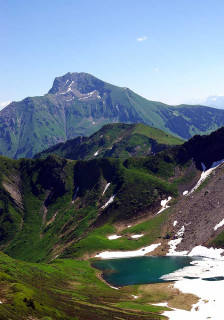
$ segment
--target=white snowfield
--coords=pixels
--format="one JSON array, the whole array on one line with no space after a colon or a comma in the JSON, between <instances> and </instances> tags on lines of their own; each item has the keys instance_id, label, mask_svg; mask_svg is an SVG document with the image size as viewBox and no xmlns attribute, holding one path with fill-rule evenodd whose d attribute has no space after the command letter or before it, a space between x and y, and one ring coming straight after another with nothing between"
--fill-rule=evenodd
<instances>
[{"instance_id":1,"label":"white snowfield","mask_svg":"<svg viewBox=\"0 0 224 320\"><path fill-rule=\"evenodd\" d=\"M122 258L137 257L146 255L146 254L154 251L157 247L161 245L161 243L156 243L158 244L153 244L149 246L133 251L116 251L112 252L108 251L102 252L94 256L102 259L111 259Z\"/></svg>"},{"instance_id":2,"label":"white snowfield","mask_svg":"<svg viewBox=\"0 0 224 320\"><path fill-rule=\"evenodd\" d=\"M186 195L188 195L192 194L195 190L199 188L199 187L205 180L218 166L224 162L224 159L222 159L222 160L214 162L213 163L210 169L206 170L205 164L201 163L203 170L203 171L199 180L193 189L191 189L191 191Z\"/></svg>"},{"instance_id":3,"label":"white snowfield","mask_svg":"<svg viewBox=\"0 0 224 320\"><path fill-rule=\"evenodd\" d=\"M224 277L224 257L221 255L224 253L224 249L207 248L202 246L196 246L187 256L197 256L208 257L201 260L196 260L191 262L191 266L189 266L162 277L165 280L169 281L176 280L174 287L185 293L192 293L200 298L198 302L192 306L191 312L174 308L173 311L166 311L162 314L166 316L171 320L189 320L207 320L205 319L219 320L223 320L223 302L224 280L214 281L207 281L203 279L220 277ZM198 278L196 279L187 279L183 277L187 277Z\"/></svg>"},{"instance_id":4,"label":"white snowfield","mask_svg":"<svg viewBox=\"0 0 224 320\"><path fill-rule=\"evenodd\" d=\"M110 199L100 208L102 209L106 208L110 203L112 203L116 195L111 196Z\"/></svg>"},{"instance_id":5,"label":"white snowfield","mask_svg":"<svg viewBox=\"0 0 224 320\"><path fill-rule=\"evenodd\" d=\"M207 319L218 320L223 320L223 300L224 284L224 280L214 281L207 281L202 279L218 277L223 277L224 273L224 260L218 260L208 259L200 261L193 261L191 266L184 268L164 277L167 281L174 280L180 280L175 282L174 287L178 289L184 293L190 293L200 297L199 301L193 305L191 310L187 311L178 309L174 309L173 311L166 311L162 314L166 316L171 320L175 320L179 319L184 320L203 320ZM196 277L199 279L184 279L185 276L192 277Z\"/></svg>"},{"instance_id":6,"label":"white snowfield","mask_svg":"<svg viewBox=\"0 0 224 320\"><path fill-rule=\"evenodd\" d=\"M169 247L170 246L169 250L167 254L167 256L183 256L187 254L189 252L187 251L179 251L181 252L176 251L177 246L181 243L183 234L184 234L185 228L183 225L176 234L175 236L179 238L172 240L171 239L168 243ZM178 221L174 221L175 224L176 226L176 222Z\"/></svg>"},{"instance_id":7,"label":"white snowfield","mask_svg":"<svg viewBox=\"0 0 224 320\"><path fill-rule=\"evenodd\" d=\"M94 155L95 156L97 156L99 154L99 150L95 152Z\"/></svg>"},{"instance_id":8,"label":"white snowfield","mask_svg":"<svg viewBox=\"0 0 224 320\"><path fill-rule=\"evenodd\" d=\"M177 224L178 222L176 219L173 223L174 228Z\"/></svg>"},{"instance_id":9,"label":"white snowfield","mask_svg":"<svg viewBox=\"0 0 224 320\"><path fill-rule=\"evenodd\" d=\"M218 223L214 228L215 231L219 228L223 226L224 224L224 219Z\"/></svg>"},{"instance_id":10,"label":"white snowfield","mask_svg":"<svg viewBox=\"0 0 224 320\"><path fill-rule=\"evenodd\" d=\"M168 202L173 198L169 196L168 199L161 200L161 204L162 208L156 213L158 214L165 210L165 209L169 208L168 204L167 206Z\"/></svg>"},{"instance_id":11,"label":"white snowfield","mask_svg":"<svg viewBox=\"0 0 224 320\"><path fill-rule=\"evenodd\" d=\"M110 286L112 289L119 290L119 288L112 286Z\"/></svg>"},{"instance_id":12,"label":"white snowfield","mask_svg":"<svg viewBox=\"0 0 224 320\"><path fill-rule=\"evenodd\" d=\"M188 191L187 190L183 192L183 194L184 196L188 194Z\"/></svg>"},{"instance_id":13,"label":"white snowfield","mask_svg":"<svg viewBox=\"0 0 224 320\"><path fill-rule=\"evenodd\" d=\"M183 236L185 229L185 228L183 225L178 232L177 231L176 236L180 236L179 237Z\"/></svg>"},{"instance_id":14,"label":"white snowfield","mask_svg":"<svg viewBox=\"0 0 224 320\"><path fill-rule=\"evenodd\" d=\"M115 235L111 235L107 237L109 240L115 240L122 237L122 236ZM143 234L138 234L134 235L131 235L131 238L136 239L140 238L141 237L145 235Z\"/></svg>"},{"instance_id":15,"label":"white snowfield","mask_svg":"<svg viewBox=\"0 0 224 320\"><path fill-rule=\"evenodd\" d=\"M61 94L59 95L63 95L69 92L70 91L72 91L71 87L74 82L73 80L69 85L67 91L59 93ZM68 81L68 79L65 84L61 89L65 87Z\"/></svg>"},{"instance_id":16,"label":"white snowfield","mask_svg":"<svg viewBox=\"0 0 224 320\"><path fill-rule=\"evenodd\" d=\"M214 320L223 320L223 295L224 281L216 281L215 284L211 281L207 281L199 279L185 279L175 283L174 287L178 289L184 293L191 293L196 295L200 297L200 299L197 303L193 305L191 310L187 311L179 309L173 309L173 311L166 311L162 314L167 317L171 320L205 320L209 319Z\"/></svg>"},{"instance_id":17,"label":"white snowfield","mask_svg":"<svg viewBox=\"0 0 224 320\"><path fill-rule=\"evenodd\" d=\"M103 192L102 194L103 196L110 185L110 183L107 183Z\"/></svg>"},{"instance_id":18,"label":"white snowfield","mask_svg":"<svg viewBox=\"0 0 224 320\"><path fill-rule=\"evenodd\" d=\"M162 303L159 303L151 304L157 306L167 307L168 305L168 303L166 302Z\"/></svg>"},{"instance_id":19,"label":"white snowfield","mask_svg":"<svg viewBox=\"0 0 224 320\"><path fill-rule=\"evenodd\" d=\"M203 257L220 260L224 260L224 257L221 255L224 253L224 249L210 248L205 247L200 245L193 248L192 251L187 255L192 256L198 256Z\"/></svg>"},{"instance_id":20,"label":"white snowfield","mask_svg":"<svg viewBox=\"0 0 224 320\"><path fill-rule=\"evenodd\" d=\"M145 235L143 234L138 234L134 235L131 235L131 238L136 239L140 238L141 237Z\"/></svg>"},{"instance_id":21,"label":"white snowfield","mask_svg":"<svg viewBox=\"0 0 224 320\"><path fill-rule=\"evenodd\" d=\"M115 240L119 238L121 238L121 236L115 235L111 235L107 237L109 240Z\"/></svg>"}]
</instances>

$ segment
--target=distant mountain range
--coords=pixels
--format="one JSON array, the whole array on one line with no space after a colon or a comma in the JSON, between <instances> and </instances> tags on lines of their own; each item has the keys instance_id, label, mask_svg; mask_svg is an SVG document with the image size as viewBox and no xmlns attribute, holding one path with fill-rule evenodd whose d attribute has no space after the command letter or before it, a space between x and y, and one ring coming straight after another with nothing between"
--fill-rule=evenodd
<instances>
[{"instance_id":1,"label":"distant mountain range","mask_svg":"<svg viewBox=\"0 0 224 320\"><path fill-rule=\"evenodd\" d=\"M126 123L143 123L160 129L183 139L187 139L196 134L202 134L209 133L224 125L224 110L219 110L202 106L193 106L189 105L171 106L158 102L148 101L127 88L123 88L112 85L100 80L89 74L83 73L67 73L67 74L54 80L53 86L46 95L38 97L29 97L19 102L13 102L0 111L0 154L15 158L27 157L30 158L35 154L53 145L78 136L88 136L100 129L104 124L121 122Z\"/></svg>"},{"instance_id":2,"label":"distant mountain range","mask_svg":"<svg viewBox=\"0 0 224 320\"><path fill-rule=\"evenodd\" d=\"M53 154L67 159L80 160L86 160L105 157L121 158L125 159L134 156L145 156L150 154L154 154L171 146L182 144L184 141L167 133L166 133L159 129L142 124L123 124L118 123L116 124L111 124L105 125L98 131L89 137L79 137L69 140L64 143L57 144L35 155L34 158L46 158L48 155Z\"/></svg>"},{"instance_id":3,"label":"distant mountain range","mask_svg":"<svg viewBox=\"0 0 224 320\"><path fill-rule=\"evenodd\" d=\"M197 104L206 106L220 109L224 109L224 95L211 95L204 99L193 99L188 101L188 103L193 104Z\"/></svg>"}]
</instances>

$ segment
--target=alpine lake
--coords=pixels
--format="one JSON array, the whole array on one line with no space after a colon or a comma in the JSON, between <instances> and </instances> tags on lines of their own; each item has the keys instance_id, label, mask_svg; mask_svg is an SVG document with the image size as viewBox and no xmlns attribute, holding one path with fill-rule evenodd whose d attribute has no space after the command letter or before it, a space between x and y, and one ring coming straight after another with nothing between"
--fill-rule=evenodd
<instances>
[{"instance_id":1,"label":"alpine lake","mask_svg":"<svg viewBox=\"0 0 224 320\"><path fill-rule=\"evenodd\" d=\"M157 283L166 282L161 277L182 268L189 266L191 262L195 260L201 259L197 257L179 256L142 256L144 257L125 258L102 260L93 261L92 265L93 267L102 271L102 276L105 281L112 286L116 287L120 287L130 285L142 284Z\"/></svg>"}]
</instances>

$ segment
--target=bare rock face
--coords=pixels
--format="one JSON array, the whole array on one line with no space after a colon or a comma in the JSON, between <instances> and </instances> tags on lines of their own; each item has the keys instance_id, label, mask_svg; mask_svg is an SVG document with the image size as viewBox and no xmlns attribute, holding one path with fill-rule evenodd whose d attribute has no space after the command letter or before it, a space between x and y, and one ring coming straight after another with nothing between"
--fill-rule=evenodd
<instances>
[{"instance_id":1,"label":"bare rock face","mask_svg":"<svg viewBox=\"0 0 224 320\"><path fill-rule=\"evenodd\" d=\"M223 195L224 187L224 166L220 165L217 169L213 171L205 185L191 194L182 197L180 201L173 206L172 211L172 218L170 222L176 221L175 226L171 225L169 226L172 235L172 239L175 239L177 234L181 227L184 227L183 239L177 247L177 251L182 251L186 250L191 251L196 246L202 245L207 246L218 234L224 230L224 225L216 229L215 226L219 224L224 218L224 199Z\"/></svg>"}]
</instances>

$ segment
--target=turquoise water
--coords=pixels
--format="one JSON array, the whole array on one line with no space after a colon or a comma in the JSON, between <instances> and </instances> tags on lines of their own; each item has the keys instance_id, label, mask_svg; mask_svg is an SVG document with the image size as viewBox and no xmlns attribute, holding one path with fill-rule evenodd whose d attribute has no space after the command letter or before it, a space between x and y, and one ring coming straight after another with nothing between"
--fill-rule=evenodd
<instances>
[{"instance_id":1,"label":"turquoise water","mask_svg":"<svg viewBox=\"0 0 224 320\"><path fill-rule=\"evenodd\" d=\"M154 256L156 257L141 257L120 259L100 260L95 261L92 265L93 267L98 269L103 272L103 277L106 281L108 283L116 287L129 285L140 284L154 283L165 282L159 278L164 275L175 271L186 266L189 266L191 261L198 259L199 258L185 257L167 257L169 256L160 257Z\"/></svg>"}]
</instances>

